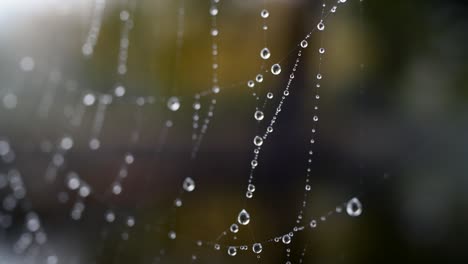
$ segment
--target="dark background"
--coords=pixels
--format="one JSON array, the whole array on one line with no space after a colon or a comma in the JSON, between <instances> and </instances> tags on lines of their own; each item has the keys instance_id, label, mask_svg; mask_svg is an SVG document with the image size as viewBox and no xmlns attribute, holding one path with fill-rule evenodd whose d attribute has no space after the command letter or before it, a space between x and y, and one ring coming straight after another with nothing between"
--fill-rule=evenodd
<instances>
[{"instance_id":1,"label":"dark background","mask_svg":"<svg viewBox=\"0 0 468 264\"><path fill-rule=\"evenodd\" d=\"M40 217L49 240L33 260L42 263L49 254L56 254L62 263L189 263L193 254L202 263L285 263L286 247L280 243L265 244L260 260L249 250L230 258L225 249L214 251L212 245L196 246L197 239L212 241L233 223L244 204L254 136L263 130L276 106L277 98L266 106L266 120L259 124L253 117L255 102L245 82L260 72L261 60L258 55L263 43L262 21L259 15L263 1L222 1L218 18L221 93L217 97L216 110L196 161L190 161L193 94L210 88L211 68L208 1L186 1L185 34L180 65L175 65L178 1L137 1L134 17L136 25L130 34L128 74L122 79L116 73L120 28L119 13L124 3L108 0L100 36L93 58L83 58L80 48L89 28L92 1L71 1L42 3L0 4L0 96L15 92L19 103L15 109L0 108L1 137L9 141L16 154L14 165L3 164L0 168L3 174L12 166L20 170L28 192L26 201L12 213L13 225L0 231L2 261L21 264L24 256L15 256L10 248L23 231L25 213L33 209ZM357 195L363 204L363 213L358 219L336 213L313 230L308 227L293 238L290 261L296 264L306 243L304 263L465 263L468 232L466 227L468 202L467 186L468 128L467 1L409 1L349 0L327 19L323 45L326 49L322 71L324 78L320 90L319 117L306 219L317 218ZM302 61L273 133L263 147L256 173L254 199L248 201L246 208L252 216L251 229L259 242L291 231L302 201L315 93L314 84L318 61L319 35L314 33L302 57ZM141 141L129 146L129 136L135 125L138 105L128 103L114 103L109 106L101 136L102 146L98 151L90 151L87 146L95 105L87 109L82 126L69 127L62 111L82 100L79 93L65 92L70 82L85 90L110 92L118 82L127 86L127 96L146 95L161 98L174 95L181 98L181 110L169 112L164 102L142 106ZM267 42L273 54L268 63L283 59L319 21L321 1L266 1L269 12ZM93 194L87 201L83 218L77 222L70 218L74 194L67 203L59 203L57 196L66 189L64 179L68 171L75 171L93 187ZM53 184L47 184L43 176L53 154L40 146L57 143L64 134L73 135L74 147L66 156L66 164ZM121 195L107 197L103 194L116 175L124 154L130 151L136 155ZM38 117L36 111L41 96L53 83L46 78L54 71L61 75L52 110L47 118ZM286 56L282 74L278 78L268 75L258 92L264 96L267 89L283 92L295 55ZM196 179L196 191L183 195L183 206L174 213L172 205L186 176ZM173 120L163 151L157 151L159 137L166 120ZM26 73L19 69L18 62L25 56L32 56L35 62L34 71ZM235 241L230 234L224 243L239 245L253 242L244 229ZM117 219L112 225L103 221L106 210L115 211ZM130 229L124 226L128 215L136 217L136 226ZM177 239L169 242L166 234L176 229ZM129 240L122 240L123 232L128 232ZM9 191L0 189L2 200ZM201 105L206 107L209 99L204 98Z\"/></svg>"}]
</instances>

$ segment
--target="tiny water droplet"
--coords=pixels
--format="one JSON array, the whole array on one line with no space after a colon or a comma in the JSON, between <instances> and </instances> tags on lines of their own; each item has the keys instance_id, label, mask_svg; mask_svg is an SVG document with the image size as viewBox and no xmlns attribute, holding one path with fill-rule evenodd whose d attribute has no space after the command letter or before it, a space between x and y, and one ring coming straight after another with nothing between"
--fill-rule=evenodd
<instances>
[{"instance_id":1,"label":"tiny water droplet","mask_svg":"<svg viewBox=\"0 0 468 264\"><path fill-rule=\"evenodd\" d=\"M279 75L281 72L281 66L278 64L274 64L273 66L272 64L271 70L272 74L277 75Z\"/></svg>"},{"instance_id":2,"label":"tiny water droplet","mask_svg":"<svg viewBox=\"0 0 468 264\"><path fill-rule=\"evenodd\" d=\"M362 213L362 205L358 198L355 197L348 201L348 202L346 206L346 210L347 214L353 217L356 217L361 215Z\"/></svg>"},{"instance_id":3,"label":"tiny water droplet","mask_svg":"<svg viewBox=\"0 0 468 264\"><path fill-rule=\"evenodd\" d=\"M320 21L317 25L317 29L321 31L323 31L325 28L325 23L324 25L323 21Z\"/></svg>"},{"instance_id":4,"label":"tiny water droplet","mask_svg":"<svg viewBox=\"0 0 468 264\"><path fill-rule=\"evenodd\" d=\"M302 48L306 48L308 46L308 42L306 40L302 40L300 44Z\"/></svg>"},{"instance_id":5,"label":"tiny water droplet","mask_svg":"<svg viewBox=\"0 0 468 264\"><path fill-rule=\"evenodd\" d=\"M263 82L263 75L259 74L256 76L256 81L259 83Z\"/></svg>"},{"instance_id":6,"label":"tiny water droplet","mask_svg":"<svg viewBox=\"0 0 468 264\"><path fill-rule=\"evenodd\" d=\"M170 97L167 102L167 106L171 111L175 111L179 110L180 106L180 102L178 98L176 97Z\"/></svg>"},{"instance_id":7,"label":"tiny water droplet","mask_svg":"<svg viewBox=\"0 0 468 264\"><path fill-rule=\"evenodd\" d=\"M232 224L230 227L230 231L233 233L237 233L239 230L239 228L237 224Z\"/></svg>"},{"instance_id":8,"label":"tiny water droplet","mask_svg":"<svg viewBox=\"0 0 468 264\"><path fill-rule=\"evenodd\" d=\"M263 139L259 136L255 136L254 140L253 141L256 146L261 146L263 143Z\"/></svg>"},{"instance_id":9,"label":"tiny water droplet","mask_svg":"<svg viewBox=\"0 0 468 264\"><path fill-rule=\"evenodd\" d=\"M252 248L253 252L257 254L261 253L263 248L261 244L260 243L256 243L254 244L253 244Z\"/></svg>"},{"instance_id":10,"label":"tiny water droplet","mask_svg":"<svg viewBox=\"0 0 468 264\"><path fill-rule=\"evenodd\" d=\"M228 254L231 256L235 256L237 253L237 249L235 247L231 246L228 248Z\"/></svg>"},{"instance_id":11,"label":"tiny water droplet","mask_svg":"<svg viewBox=\"0 0 468 264\"><path fill-rule=\"evenodd\" d=\"M257 110L254 115L255 119L259 121L260 121L264 119L264 115L262 111Z\"/></svg>"},{"instance_id":12,"label":"tiny water droplet","mask_svg":"<svg viewBox=\"0 0 468 264\"><path fill-rule=\"evenodd\" d=\"M287 234L282 237L282 242L285 244L290 244L291 240L291 238L289 234Z\"/></svg>"},{"instance_id":13,"label":"tiny water droplet","mask_svg":"<svg viewBox=\"0 0 468 264\"><path fill-rule=\"evenodd\" d=\"M265 60L269 59L271 55L271 54L268 48L267 49L266 47L262 49L260 53L261 58Z\"/></svg>"},{"instance_id":14,"label":"tiny water droplet","mask_svg":"<svg viewBox=\"0 0 468 264\"><path fill-rule=\"evenodd\" d=\"M183 189L188 192L192 192L195 188L195 183L193 179L189 177L188 177L184 180L183 185Z\"/></svg>"}]
</instances>

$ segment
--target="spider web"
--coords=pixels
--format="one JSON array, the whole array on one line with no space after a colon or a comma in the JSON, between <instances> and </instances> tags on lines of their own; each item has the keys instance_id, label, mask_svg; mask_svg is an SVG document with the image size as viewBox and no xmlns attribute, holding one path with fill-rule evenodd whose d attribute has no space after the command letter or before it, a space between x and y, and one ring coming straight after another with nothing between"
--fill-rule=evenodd
<instances>
[{"instance_id":1,"label":"spider web","mask_svg":"<svg viewBox=\"0 0 468 264\"><path fill-rule=\"evenodd\" d=\"M353 2L358 2L362 18L362 1L322 1L314 6L318 11L307 23L309 30L282 58L271 39L271 17L275 16L267 0L251 8L261 22L254 25L262 35L262 42L254 57L260 60L257 71L244 81L226 83L222 77L230 78L223 70L223 33L223 16L227 16L232 5L219 0L210 0L207 13L210 63L208 89L183 90L187 84L181 73L185 73L186 58L195 56L187 51L187 40L190 36L190 12L196 9L190 1L172 1L175 19L175 41L173 45L172 75L165 88L146 91L145 82L132 75L132 49L141 49L141 34L148 33L140 23L145 13L139 9L140 1L121 1L114 6L103 0L92 2L89 27L76 54L46 54L41 62L30 56L23 56L19 62L19 80L11 80L10 88L2 90L3 113L1 118L10 126L1 133L0 152L2 163L0 179L3 207L0 213L0 221L6 240L11 246L10 262L20 260L32 263L81 263L85 262L118 263L131 259L141 263L232 261L269 262L273 259L283 259L285 263L302 262L306 259L309 246L305 235L318 229L330 219L344 213L355 218L362 213L361 195L350 195L319 211L313 210L314 174L319 136L321 90L326 89L328 75L324 68L329 50L325 45L329 23ZM255 201L258 195L263 202L268 196L260 193L272 185L264 184L269 165L277 151L272 146L285 140L284 112L296 104L297 81L312 90L312 97L306 101L312 106L306 117L305 133L301 132L303 156L291 163L303 167L302 175L286 175L284 180L294 177L294 200L294 214L274 233L258 234L257 229L274 230L271 223L262 225L261 203ZM222 183L223 171L230 168L216 153L222 152L210 138L216 135L224 142L232 140L223 136L223 128L216 124L217 120L230 120L226 129L233 129L244 122L255 128L243 137L251 139L243 143L249 151L238 160L244 165L234 172L244 172L235 180ZM106 23L119 32L118 47L107 50L102 36L106 30ZM219 108L237 98L231 92L240 90L252 100L245 104L239 103L232 108L219 113ZM64 246L59 242L75 235L82 253L69 253L71 246ZM227 211L210 211L210 203L219 198ZM222 197L234 197L231 186L245 186L234 203ZM114 62L110 68L99 58L99 52L113 55ZM112 76L110 84L98 79L94 70ZM311 85L307 84L305 67L314 69ZM74 59L83 61L84 68L69 66L67 62ZM49 41L61 35L55 27L52 34L40 37ZM287 188L276 187L274 193L280 201ZM69 234L62 234L72 229L55 227L61 223L77 227ZM85 240L91 233L98 241L87 247ZM75 71L90 78L78 81L72 76ZM210 186L210 179L200 174L214 173L214 187ZM158 0L155 13L169 4ZM161 35L165 15L158 13ZM44 88L38 91L28 89L37 86ZM241 112L237 117L231 110Z\"/></svg>"}]
</instances>

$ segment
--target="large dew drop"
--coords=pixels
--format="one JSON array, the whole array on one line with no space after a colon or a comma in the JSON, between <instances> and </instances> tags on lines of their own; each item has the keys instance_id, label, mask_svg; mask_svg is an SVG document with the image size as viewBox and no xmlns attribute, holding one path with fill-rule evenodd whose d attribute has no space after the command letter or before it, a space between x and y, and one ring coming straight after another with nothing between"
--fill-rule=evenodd
<instances>
[{"instance_id":1,"label":"large dew drop","mask_svg":"<svg viewBox=\"0 0 468 264\"><path fill-rule=\"evenodd\" d=\"M362 213L362 205L360 201L356 198L351 198L353 199L349 200L346 206L346 210L347 214L353 217L356 217L361 215Z\"/></svg>"},{"instance_id":2,"label":"large dew drop","mask_svg":"<svg viewBox=\"0 0 468 264\"><path fill-rule=\"evenodd\" d=\"M167 107L172 111L177 111L180 107L180 102L178 98L176 97L170 97L167 102Z\"/></svg>"},{"instance_id":3,"label":"large dew drop","mask_svg":"<svg viewBox=\"0 0 468 264\"><path fill-rule=\"evenodd\" d=\"M279 75L281 72L281 66L278 64L274 64L273 66L272 64L271 70L272 74L277 75Z\"/></svg>"},{"instance_id":4,"label":"large dew drop","mask_svg":"<svg viewBox=\"0 0 468 264\"><path fill-rule=\"evenodd\" d=\"M195 188L195 183L193 179L189 177L188 177L184 180L183 185L183 189L188 192L192 192Z\"/></svg>"},{"instance_id":5,"label":"large dew drop","mask_svg":"<svg viewBox=\"0 0 468 264\"><path fill-rule=\"evenodd\" d=\"M239 214L237 220L239 224L244 225L248 225L250 221L250 216L248 212L244 209L242 209L242 210Z\"/></svg>"}]
</instances>

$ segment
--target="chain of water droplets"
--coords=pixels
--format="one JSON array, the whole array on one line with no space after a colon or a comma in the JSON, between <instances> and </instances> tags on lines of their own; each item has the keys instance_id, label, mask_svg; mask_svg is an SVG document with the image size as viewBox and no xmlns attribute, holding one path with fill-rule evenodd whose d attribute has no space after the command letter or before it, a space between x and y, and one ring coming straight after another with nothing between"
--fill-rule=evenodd
<instances>
[{"instance_id":1,"label":"chain of water droplets","mask_svg":"<svg viewBox=\"0 0 468 264\"><path fill-rule=\"evenodd\" d=\"M91 56L93 53L98 40L101 29L103 15L105 8L106 4L106 0L95 0L94 7L90 28L87 35L86 39L82 47L82 54L86 56Z\"/></svg>"}]
</instances>

